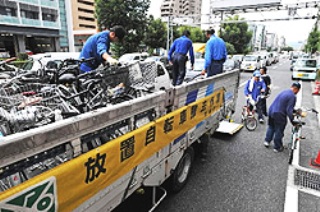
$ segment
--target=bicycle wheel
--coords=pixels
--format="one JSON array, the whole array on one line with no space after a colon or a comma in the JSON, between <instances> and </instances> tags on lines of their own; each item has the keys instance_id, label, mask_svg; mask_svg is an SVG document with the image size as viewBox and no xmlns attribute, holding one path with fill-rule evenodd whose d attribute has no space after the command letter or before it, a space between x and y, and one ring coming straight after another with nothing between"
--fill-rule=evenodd
<instances>
[{"instance_id":1,"label":"bicycle wheel","mask_svg":"<svg viewBox=\"0 0 320 212\"><path fill-rule=\"evenodd\" d=\"M245 125L248 130L251 131L255 130L257 127L257 121L255 117L247 117L247 119L245 121Z\"/></svg>"},{"instance_id":2,"label":"bicycle wheel","mask_svg":"<svg viewBox=\"0 0 320 212\"><path fill-rule=\"evenodd\" d=\"M289 158L288 163L291 164L292 164L293 156L294 149L290 148L289 151Z\"/></svg>"}]
</instances>

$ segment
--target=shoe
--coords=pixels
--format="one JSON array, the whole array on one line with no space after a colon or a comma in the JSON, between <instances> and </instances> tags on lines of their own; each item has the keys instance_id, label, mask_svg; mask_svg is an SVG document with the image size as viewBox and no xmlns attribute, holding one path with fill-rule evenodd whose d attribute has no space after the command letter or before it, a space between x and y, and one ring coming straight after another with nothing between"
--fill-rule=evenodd
<instances>
[{"instance_id":1,"label":"shoe","mask_svg":"<svg viewBox=\"0 0 320 212\"><path fill-rule=\"evenodd\" d=\"M264 144L265 147L268 148L269 148L270 144L269 142L265 141Z\"/></svg>"},{"instance_id":2,"label":"shoe","mask_svg":"<svg viewBox=\"0 0 320 212\"><path fill-rule=\"evenodd\" d=\"M265 121L261 118L260 117L259 121L262 125L264 122Z\"/></svg>"},{"instance_id":3,"label":"shoe","mask_svg":"<svg viewBox=\"0 0 320 212\"><path fill-rule=\"evenodd\" d=\"M283 145L282 147L281 147L278 149L273 149L275 153L278 153L283 151L284 149Z\"/></svg>"}]
</instances>

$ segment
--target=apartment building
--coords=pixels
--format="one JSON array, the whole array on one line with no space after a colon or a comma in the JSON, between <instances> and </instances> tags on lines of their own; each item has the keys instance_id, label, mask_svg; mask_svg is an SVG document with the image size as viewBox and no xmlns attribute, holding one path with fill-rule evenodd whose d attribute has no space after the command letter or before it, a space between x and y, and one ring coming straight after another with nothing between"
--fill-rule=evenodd
<instances>
[{"instance_id":1,"label":"apartment building","mask_svg":"<svg viewBox=\"0 0 320 212\"><path fill-rule=\"evenodd\" d=\"M94 16L95 11L94 0L71 0L72 4L72 23L73 27L72 29L74 37L74 42L75 50L80 52L82 48L84 43L89 36L97 32L97 24L96 20Z\"/></svg>"},{"instance_id":2,"label":"apartment building","mask_svg":"<svg viewBox=\"0 0 320 212\"><path fill-rule=\"evenodd\" d=\"M161 10L161 16L165 21L169 16L175 18L175 21L179 23L176 24L183 24L187 22L189 24L196 24L200 25L201 15L201 6L202 0L164 0L162 3L160 10Z\"/></svg>"},{"instance_id":3,"label":"apartment building","mask_svg":"<svg viewBox=\"0 0 320 212\"><path fill-rule=\"evenodd\" d=\"M11 56L15 56L20 52L25 52L28 50L34 53L38 53L52 51L60 51L62 46L63 50L68 50L68 37L66 9L65 0L0 0L0 52L6 52Z\"/></svg>"}]
</instances>

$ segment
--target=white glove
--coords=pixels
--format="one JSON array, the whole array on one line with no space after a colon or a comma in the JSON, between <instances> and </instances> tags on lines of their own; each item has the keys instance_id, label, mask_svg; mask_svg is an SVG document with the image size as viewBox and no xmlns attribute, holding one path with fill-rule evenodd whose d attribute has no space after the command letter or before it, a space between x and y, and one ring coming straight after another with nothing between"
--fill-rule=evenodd
<instances>
[{"instance_id":1,"label":"white glove","mask_svg":"<svg viewBox=\"0 0 320 212\"><path fill-rule=\"evenodd\" d=\"M109 57L107 61L110 65L115 65L119 63L119 61L111 57Z\"/></svg>"}]
</instances>

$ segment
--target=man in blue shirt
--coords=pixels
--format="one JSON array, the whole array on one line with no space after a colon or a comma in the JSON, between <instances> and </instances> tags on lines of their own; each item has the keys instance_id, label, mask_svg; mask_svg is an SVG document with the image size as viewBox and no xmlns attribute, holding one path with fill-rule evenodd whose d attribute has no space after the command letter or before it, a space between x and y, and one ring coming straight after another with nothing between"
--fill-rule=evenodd
<instances>
[{"instance_id":1,"label":"man in blue shirt","mask_svg":"<svg viewBox=\"0 0 320 212\"><path fill-rule=\"evenodd\" d=\"M203 76L206 72L207 73L207 77L222 73L223 71L223 64L227 58L227 51L225 43L222 39L214 35L215 31L214 29L210 29L206 31L206 37L210 39L206 42L205 55L205 64L204 69L202 72Z\"/></svg>"},{"instance_id":2,"label":"man in blue shirt","mask_svg":"<svg viewBox=\"0 0 320 212\"><path fill-rule=\"evenodd\" d=\"M191 63L191 68L193 71L194 59L194 55L192 41L189 39L190 33L187 29L181 37L176 39L169 50L168 57L169 62L173 65L172 80L172 84L175 85L173 86L182 84L183 81L185 76L186 70L186 62L188 59L187 54L189 50L189 54Z\"/></svg>"},{"instance_id":3,"label":"man in blue shirt","mask_svg":"<svg viewBox=\"0 0 320 212\"><path fill-rule=\"evenodd\" d=\"M256 70L253 74L253 77L247 81L246 85L244 88L244 93L247 99L247 104L249 108L250 111L252 111L253 107L251 101L254 101L254 104L257 104L259 100L258 98L261 94L262 93L266 91L266 85L261 77L260 71ZM264 122L261 108L257 107L258 118L261 124L262 123Z\"/></svg>"},{"instance_id":4,"label":"man in blue shirt","mask_svg":"<svg viewBox=\"0 0 320 212\"><path fill-rule=\"evenodd\" d=\"M109 52L110 48L110 42L118 42L122 40L126 33L124 28L121 26L115 26L110 29L110 31L105 31L97 33L89 37L85 43L85 44L80 54L80 59L85 58L85 59L94 57L96 59L95 60L87 62L81 64L80 68L81 72L88 72L97 68L103 61L107 61L111 64L118 63L116 62L118 61L111 57Z\"/></svg>"},{"instance_id":5,"label":"man in blue shirt","mask_svg":"<svg viewBox=\"0 0 320 212\"><path fill-rule=\"evenodd\" d=\"M266 134L265 141L264 143L265 147L269 147L271 141L274 140L274 152L282 152L284 148L283 149L283 144L282 139L284 135L284 131L287 123L287 116L292 124L293 118L294 107L296 103L296 95L299 91L301 87L300 83L296 82L292 84L291 88L283 91L277 96L271 105L269 109L269 115L268 128Z\"/></svg>"}]
</instances>

